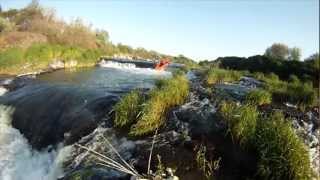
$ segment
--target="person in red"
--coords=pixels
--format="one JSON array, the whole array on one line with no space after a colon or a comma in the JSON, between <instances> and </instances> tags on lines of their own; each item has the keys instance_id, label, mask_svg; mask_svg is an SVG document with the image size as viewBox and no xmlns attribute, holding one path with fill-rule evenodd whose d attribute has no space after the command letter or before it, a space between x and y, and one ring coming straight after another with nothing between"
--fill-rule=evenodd
<instances>
[{"instance_id":1,"label":"person in red","mask_svg":"<svg viewBox=\"0 0 320 180\"><path fill-rule=\"evenodd\" d=\"M156 64L155 69L158 70L164 70L170 63L169 59L165 58L167 59L161 59L159 63Z\"/></svg>"}]
</instances>

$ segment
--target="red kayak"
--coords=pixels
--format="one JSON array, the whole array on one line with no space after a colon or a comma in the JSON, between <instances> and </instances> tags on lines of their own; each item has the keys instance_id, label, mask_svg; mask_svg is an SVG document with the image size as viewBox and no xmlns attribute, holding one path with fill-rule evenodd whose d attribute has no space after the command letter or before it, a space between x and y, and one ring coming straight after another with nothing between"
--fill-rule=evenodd
<instances>
[{"instance_id":1,"label":"red kayak","mask_svg":"<svg viewBox=\"0 0 320 180\"><path fill-rule=\"evenodd\" d=\"M171 62L167 59L161 59L163 60L159 60L161 61L159 62L155 65L155 69L158 70L164 70L170 63Z\"/></svg>"}]
</instances>

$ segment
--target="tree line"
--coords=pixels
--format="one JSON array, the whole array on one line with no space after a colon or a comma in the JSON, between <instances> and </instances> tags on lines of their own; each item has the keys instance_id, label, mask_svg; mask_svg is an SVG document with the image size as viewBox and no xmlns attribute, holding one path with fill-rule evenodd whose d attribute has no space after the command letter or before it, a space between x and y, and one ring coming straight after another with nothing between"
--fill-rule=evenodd
<instances>
[{"instance_id":1,"label":"tree line","mask_svg":"<svg viewBox=\"0 0 320 180\"><path fill-rule=\"evenodd\" d=\"M263 55L256 55L248 57L249 58L243 57L230 56L224 57L220 57L213 61L203 61L198 64L205 66L215 66L227 69L240 70L246 70L252 72L273 73L279 76L282 80L287 80L293 75L297 76L300 80L305 81L312 81L315 85L319 85L319 61L319 52L311 55L303 61L301 61L301 51L298 47L289 48L286 44L276 43L269 47L268 47Z\"/></svg>"}]
</instances>

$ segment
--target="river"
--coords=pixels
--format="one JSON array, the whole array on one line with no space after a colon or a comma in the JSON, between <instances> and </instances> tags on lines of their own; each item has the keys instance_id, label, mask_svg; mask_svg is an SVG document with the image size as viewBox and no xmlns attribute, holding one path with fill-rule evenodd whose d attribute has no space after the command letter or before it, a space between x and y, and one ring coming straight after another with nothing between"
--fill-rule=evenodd
<instances>
[{"instance_id":1,"label":"river","mask_svg":"<svg viewBox=\"0 0 320 180\"><path fill-rule=\"evenodd\" d=\"M17 83L11 91L7 91L4 87L0 89L0 180L55 180L63 174L63 170L61 164L71 151L68 145L71 145L80 138L88 134L98 127L95 125L103 119L122 95L133 89L149 89L153 87L156 79L170 77L171 73L166 71L160 72L146 68L138 68L131 64L105 63L99 67L62 70L39 75L37 77L17 82L8 79L6 84Z\"/></svg>"}]
</instances>

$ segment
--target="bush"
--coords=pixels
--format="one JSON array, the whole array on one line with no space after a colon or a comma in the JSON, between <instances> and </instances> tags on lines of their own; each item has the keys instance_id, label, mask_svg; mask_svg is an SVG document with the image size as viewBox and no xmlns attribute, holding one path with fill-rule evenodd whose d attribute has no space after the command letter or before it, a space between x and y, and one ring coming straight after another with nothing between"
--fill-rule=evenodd
<instances>
[{"instance_id":1,"label":"bush","mask_svg":"<svg viewBox=\"0 0 320 180\"><path fill-rule=\"evenodd\" d=\"M216 83L227 82L237 81L240 80L241 74L240 72L228 70L221 69L216 68L212 68L207 71L205 79L207 85L212 85Z\"/></svg>"},{"instance_id":2,"label":"bush","mask_svg":"<svg viewBox=\"0 0 320 180\"><path fill-rule=\"evenodd\" d=\"M267 91L263 90L259 90L257 89L258 90L253 90L249 92L246 96L246 103L254 105L257 105L270 104L272 100L271 94Z\"/></svg>"},{"instance_id":3,"label":"bush","mask_svg":"<svg viewBox=\"0 0 320 180\"><path fill-rule=\"evenodd\" d=\"M272 93L273 99L274 99L278 102L285 103L283 102L288 102L297 105L301 107L305 107L314 105L316 99L316 95L315 91L312 86L312 84L302 83L296 84L298 83L282 83L282 88L274 89Z\"/></svg>"},{"instance_id":4,"label":"bush","mask_svg":"<svg viewBox=\"0 0 320 180\"><path fill-rule=\"evenodd\" d=\"M293 74L303 81L307 81L308 80L313 81L314 84L317 85L319 84L319 72L315 66L309 64L311 63L307 61L282 61L278 59L271 58L266 56L257 55L246 58L234 57L221 57L214 61L215 64L219 64L219 67L227 69L240 70L249 70L250 72L254 72L273 73L277 74L282 80L288 80L289 76Z\"/></svg>"},{"instance_id":5,"label":"bush","mask_svg":"<svg viewBox=\"0 0 320 180\"><path fill-rule=\"evenodd\" d=\"M312 171L310 165L310 161L308 152L304 144L297 136L292 128L290 124L285 121L283 115L279 113L275 113L268 119L261 119L258 124L256 132L256 136L255 141L257 151L259 155L258 166L258 175L263 179L292 179L294 180L311 179Z\"/></svg>"},{"instance_id":6,"label":"bush","mask_svg":"<svg viewBox=\"0 0 320 180\"><path fill-rule=\"evenodd\" d=\"M123 127L131 125L137 120L139 112L140 112L141 96L141 94L137 91L132 91L121 99L121 101L116 104L114 109L115 111L115 116L114 125L118 127Z\"/></svg>"},{"instance_id":7,"label":"bush","mask_svg":"<svg viewBox=\"0 0 320 180\"><path fill-rule=\"evenodd\" d=\"M172 79L159 80L156 84L156 88L151 91L148 100L144 104L142 109L142 113L137 122L130 130L130 134L135 136L142 135L153 132L162 125L164 124L167 112L173 107L178 105L183 104L189 92L189 84L187 78L183 75L175 75Z\"/></svg>"},{"instance_id":8,"label":"bush","mask_svg":"<svg viewBox=\"0 0 320 180\"><path fill-rule=\"evenodd\" d=\"M0 67L5 69L6 68L19 64L23 63L23 61L24 51L19 48L11 48L5 51L0 52Z\"/></svg>"},{"instance_id":9,"label":"bush","mask_svg":"<svg viewBox=\"0 0 320 180\"><path fill-rule=\"evenodd\" d=\"M0 33L2 32L6 32L10 31L14 28L14 24L11 23L11 22L4 18L0 16Z\"/></svg>"},{"instance_id":10,"label":"bush","mask_svg":"<svg viewBox=\"0 0 320 180\"><path fill-rule=\"evenodd\" d=\"M289 103L297 105L301 107L305 107L314 105L316 100L316 89L314 89L312 83L305 82L305 83L301 82L297 77L298 76L292 75L290 77L290 82L282 81L274 74L270 74L264 77L263 81L265 82L264 87L264 88L272 94L272 98L274 102L283 103L289 102Z\"/></svg>"},{"instance_id":11,"label":"bush","mask_svg":"<svg viewBox=\"0 0 320 180\"><path fill-rule=\"evenodd\" d=\"M290 83L296 84L300 84L300 82L299 78L295 75L290 75L289 80Z\"/></svg>"},{"instance_id":12,"label":"bush","mask_svg":"<svg viewBox=\"0 0 320 180\"><path fill-rule=\"evenodd\" d=\"M220 108L220 112L223 118L227 123L229 130L231 134L234 139L235 140L241 144L239 145L245 148L249 147L253 144L252 140L254 139L255 133L258 114L258 111L257 111L255 106L248 105L238 106L233 102L227 103L229 102L223 102Z\"/></svg>"}]
</instances>

